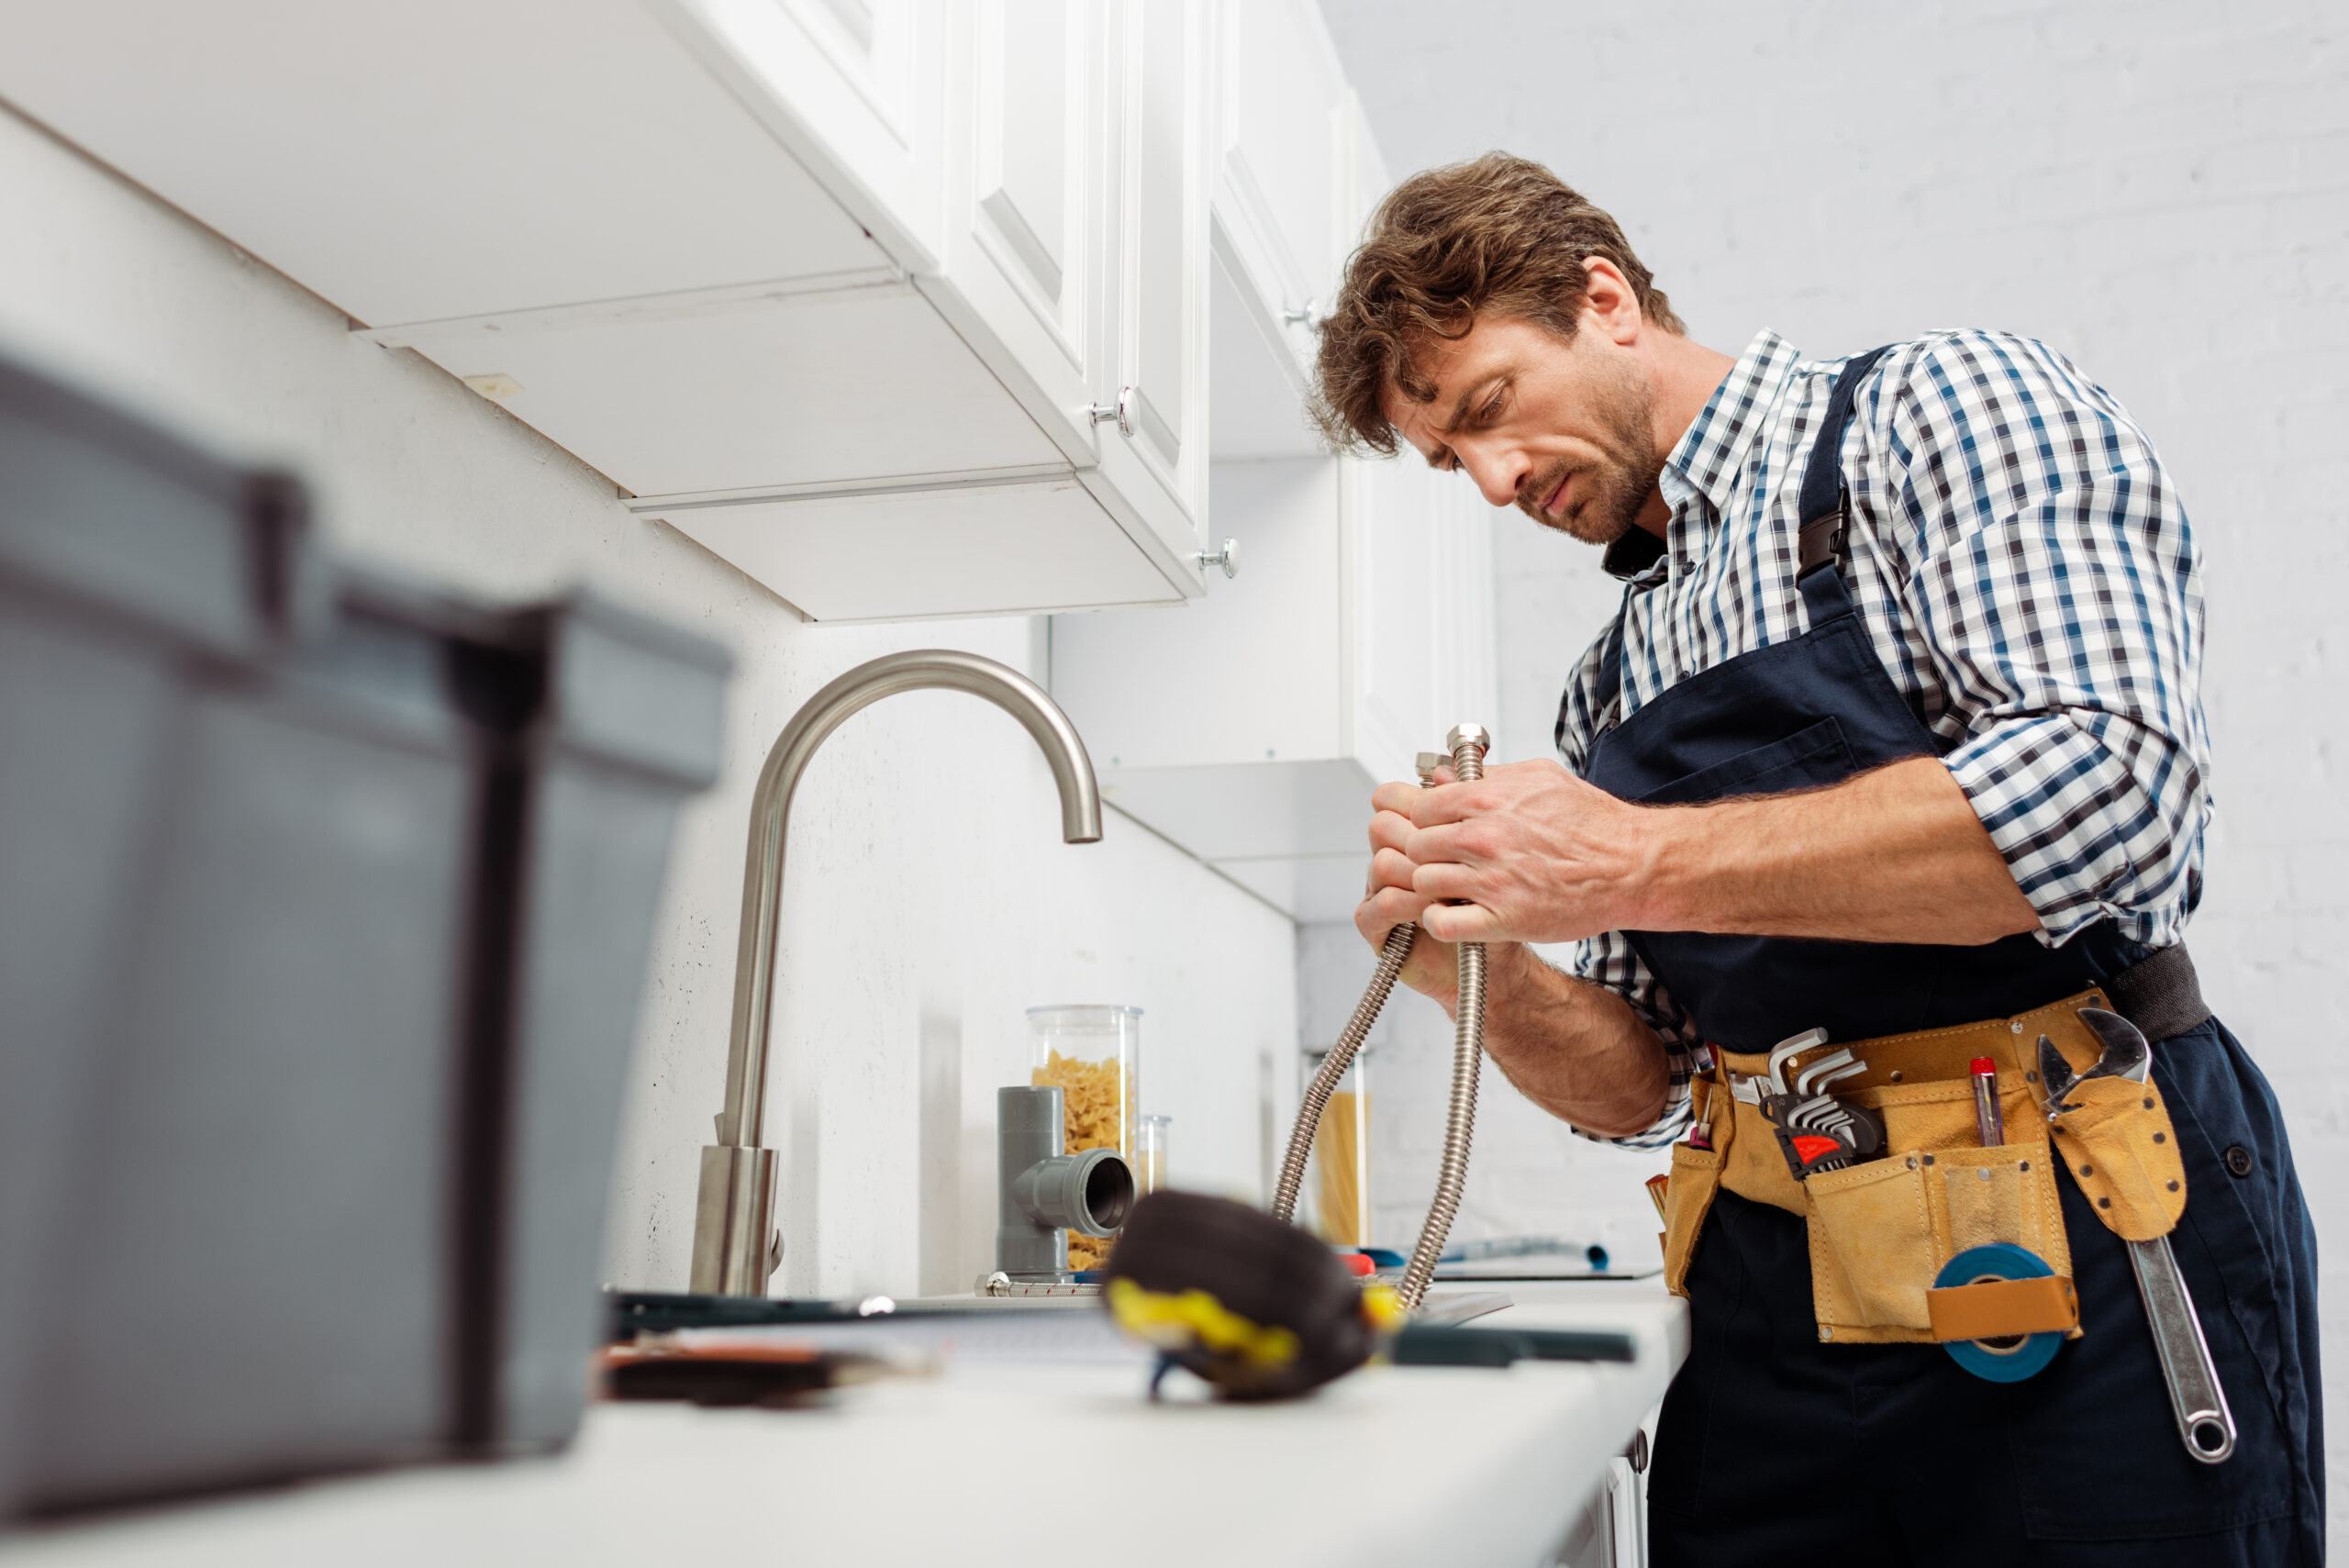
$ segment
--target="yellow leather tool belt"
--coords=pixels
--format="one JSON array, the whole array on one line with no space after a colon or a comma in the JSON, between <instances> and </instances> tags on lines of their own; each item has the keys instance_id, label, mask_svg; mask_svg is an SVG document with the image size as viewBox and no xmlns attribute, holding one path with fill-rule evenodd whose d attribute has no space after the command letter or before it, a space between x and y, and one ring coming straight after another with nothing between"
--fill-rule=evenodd
<instances>
[{"instance_id":1,"label":"yellow leather tool belt","mask_svg":"<svg viewBox=\"0 0 2349 1568\"><path fill-rule=\"evenodd\" d=\"M2045 1034L2077 1073L2097 1062L2104 1044L2076 1013L2081 1006L2110 1007L2102 991L2089 991L2016 1017L1867 1040L1821 1043L1781 1065L1788 1080L1812 1059L1846 1048L1867 1065L1865 1074L1838 1080L1833 1094L1884 1118L1885 1154L1797 1181L1751 1084L1767 1076L1767 1057L1720 1051L1714 1071L1693 1084L1695 1126L1710 1142L1675 1145L1666 1196L1665 1284L1680 1295L1707 1212L1719 1187L1803 1217L1807 1222L1819 1336L1833 1342L1923 1342L2078 1328L2070 1254L2054 1169L2061 1162L2110 1229L2130 1240L2166 1234L2185 1209L2185 1184L2174 1130L2156 1087L2119 1078L2091 1079L2066 1095L2068 1109L2052 1129L2042 1106L2036 1041ZM1934 1288L1935 1276L1954 1254L1993 1241L2023 1246L2053 1267L2054 1280ZM1996 1062L2005 1142L1981 1146L1970 1068L1976 1057Z\"/></svg>"}]
</instances>

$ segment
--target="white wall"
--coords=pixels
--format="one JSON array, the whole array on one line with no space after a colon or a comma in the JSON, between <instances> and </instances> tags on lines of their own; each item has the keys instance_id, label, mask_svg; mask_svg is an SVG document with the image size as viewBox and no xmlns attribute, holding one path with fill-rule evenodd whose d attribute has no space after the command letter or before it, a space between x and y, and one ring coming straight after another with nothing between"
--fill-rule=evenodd
<instances>
[{"instance_id":1,"label":"white wall","mask_svg":"<svg viewBox=\"0 0 2349 1568\"><path fill-rule=\"evenodd\" d=\"M785 1153L786 1262L777 1287L791 1294L962 1290L992 1259L993 1089L1026 1078L1025 1006L1106 999L1143 1006L1143 1105L1174 1116L1173 1172L1183 1184L1257 1194L1263 1168L1260 1060L1294 1039L1293 929L1288 921L1124 818L1111 815L1101 845L1063 847L1050 774L1024 732L991 706L947 694L911 694L846 724L809 771L796 807L783 934L777 1074L767 1129ZM936 644L973 649L1039 675L1047 667L1040 622L1018 619L846 629L808 626L758 585L673 531L626 513L609 483L419 358L353 340L338 312L0 108L0 348L238 453L293 463L317 486L328 534L364 555L482 593L534 596L582 582L719 639L736 652L724 777L686 812L673 860L625 1122L607 1266L616 1283L684 1287L698 1156L720 1105L748 798L766 747L797 704L838 673L883 651Z\"/></svg>"},{"instance_id":2,"label":"white wall","mask_svg":"<svg viewBox=\"0 0 2349 1568\"><path fill-rule=\"evenodd\" d=\"M1338 43L1391 168L1406 172L1500 147L1541 160L1619 218L1698 340L1734 353L1765 324L1814 354L1846 353L1941 325L1995 327L2045 338L2117 395L2149 431L2181 485L2204 555L2210 608L2206 683L2218 800L2204 905L2188 938L2210 998L2266 1068L2282 1099L2323 1249L2349 1247L2349 1075L2336 991L2349 976L2349 827L2341 809L2349 727L2337 606L2349 570L2349 41L2329 0L2221 7L2189 0L1885 6L1850 0L1667 1L1612 10L1525 0L1456 0L1441 16L1409 0L1323 0ZM1523 526L1499 528L1504 752L1542 751L1562 673L1616 598L1590 554ZM2336 1522L2349 1515L2349 1304L2336 1290L2326 1305Z\"/></svg>"}]
</instances>

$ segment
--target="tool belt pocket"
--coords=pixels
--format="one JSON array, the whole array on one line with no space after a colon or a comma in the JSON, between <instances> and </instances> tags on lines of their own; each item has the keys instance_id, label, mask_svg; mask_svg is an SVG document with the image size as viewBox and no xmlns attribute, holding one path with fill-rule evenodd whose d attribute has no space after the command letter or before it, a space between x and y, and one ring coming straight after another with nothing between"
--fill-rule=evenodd
<instances>
[{"instance_id":1,"label":"tool belt pocket","mask_svg":"<svg viewBox=\"0 0 2349 1568\"><path fill-rule=\"evenodd\" d=\"M1728 1117L1710 1118L1714 1084L1700 1078L1692 1086L1695 1119L1701 1124L1711 1118L1716 1147L1701 1148L1684 1142L1674 1144L1669 1181L1665 1192L1666 1229L1664 1239L1664 1283L1670 1294L1687 1296L1686 1281L1698 1237L1721 1181L1725 1145L1735 1130Z\"/></svg>"},{"instance_id":2,"label":"tool belt pocket","mask_svg":"<svg viewBox=\"0 0 2349 1568\"><path fill-rule=\"evenodd\" d=\"M1820 1338L1840 1342L1931 1341L1934 1337L1927 1296L1943 1265L1958 1251L1996 1241L2026 1247L2067 1278L2071 1270L2049 1145L2037 1140L1983 1147L1976 1142L1970 1083L1944 1082L1856 1092L1853 1098L1882 1112L1892 1153L1805 1180L1814 1302ZM2018 1085L2009 1126L2021 1131L2039 1125Z\"/></svg>"},{"instance_id":3,"label":"tool belt pocket","mask_svg":"<svg viewBox=\"0 0 2349 1568\"><path fill-rule=\"evenodd\" d=\"M2174 1127L2156 1086L2121 1078L2102 1078L2077 1084L2064 1096L2066 1108L2054 1124L2054 1149L2106 1227L2128 1240L2147 1240L2169 1233L2182 1215L2186 1202L2185 1174Z\"/></svg>"},{"instance_id":4,"label":"tool belt pocket","mask_svg":"<svg viewBox=\"0 0 2349 1568\"><path fill-rule=\"evenodd\" d=\"M1686 1282L1696 1243L1720 1183L1720 1152L1679 1143L1673 1147L1670 1178L1666 1192L1667 1220L1664 1245L1665 1286L1671 1294L1687 1296Z\"/></svg>"}]
</instances>

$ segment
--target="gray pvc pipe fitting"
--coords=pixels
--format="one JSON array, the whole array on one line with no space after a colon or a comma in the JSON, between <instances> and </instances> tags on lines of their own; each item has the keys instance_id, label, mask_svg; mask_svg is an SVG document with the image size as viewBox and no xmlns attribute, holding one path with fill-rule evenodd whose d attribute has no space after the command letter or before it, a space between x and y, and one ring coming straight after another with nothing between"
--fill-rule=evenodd
<instances>
[{"instance_id":1,"label":"gray pvc pipe fitting","mask_svg":"<svg viewBox=\"0 0 2349 1568\"><path fill-rule=\"evenodd\" d=\"M996 1268L1015 1278L1060 1275L1068 1273L1066 1231L1105 1239L1118 1232L1135 1201L1136 1184L1130 1164L1112 1149L1095 1149L1074 1155L1063 1154L1063 1095L1060 1087L1006 1086L997 1093L999 1195Z\"/></svg>"}]
</instances>

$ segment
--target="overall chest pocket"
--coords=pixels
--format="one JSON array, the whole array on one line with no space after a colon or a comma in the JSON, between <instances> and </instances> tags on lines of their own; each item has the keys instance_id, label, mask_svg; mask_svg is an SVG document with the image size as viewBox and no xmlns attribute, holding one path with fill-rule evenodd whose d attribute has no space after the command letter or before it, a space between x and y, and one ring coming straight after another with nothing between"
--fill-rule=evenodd
<instances>
[{"instance_id":1,"label":"overall chest pocket","mask_svg":"<svg viewBox=\"0 0 2349 1568\"><path fill-rule=\"evenodd\" d=\"M1839 720L1831 714L1782 739L1732 755L1635 797L1640 804L1655 805L1689 803L1773 793L1842 781L1856 770L1857 762Z\"/></svg>"}]
</instances>

